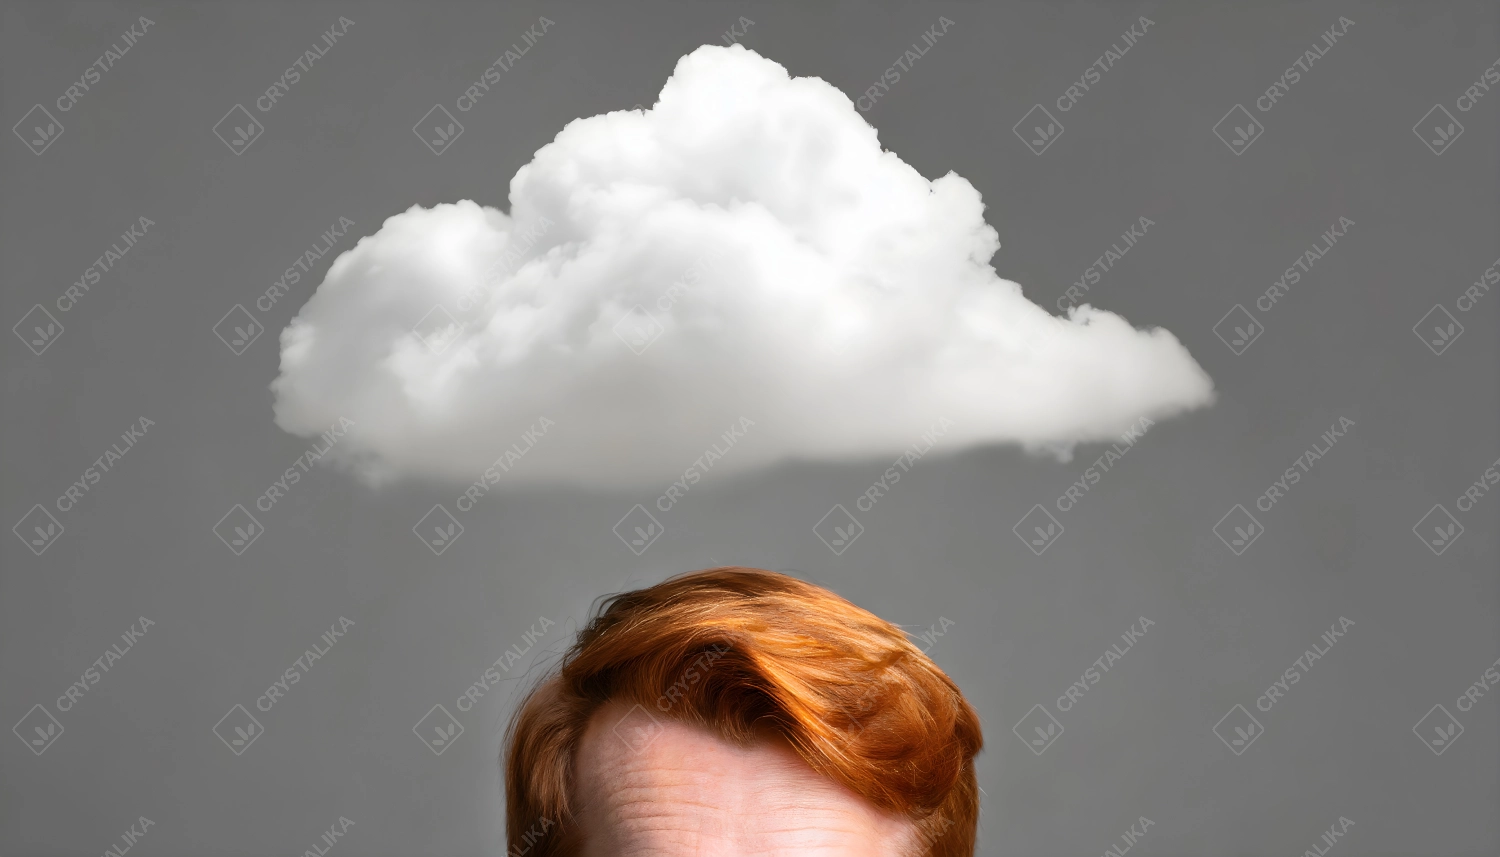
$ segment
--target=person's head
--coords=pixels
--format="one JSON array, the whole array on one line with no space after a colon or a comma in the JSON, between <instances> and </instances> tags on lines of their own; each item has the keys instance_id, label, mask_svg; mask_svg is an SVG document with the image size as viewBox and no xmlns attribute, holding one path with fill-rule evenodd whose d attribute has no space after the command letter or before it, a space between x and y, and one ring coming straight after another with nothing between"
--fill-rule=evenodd
<instances>
[{"instance_id":1,"label":"person's head","mask_svg":"<svg viewBox=\"0 0 1500 857\"><path fill-rule=\"evenodd\" d=\"M695 572L608 599L559 664L522 702L509 725L504 760L508 847L529 857L779 857L973 857L980 799L972 761L983 745L978 717L954 683L894 625L820 587L775 572L731 567Z\"/></svg>"}]
</instances>

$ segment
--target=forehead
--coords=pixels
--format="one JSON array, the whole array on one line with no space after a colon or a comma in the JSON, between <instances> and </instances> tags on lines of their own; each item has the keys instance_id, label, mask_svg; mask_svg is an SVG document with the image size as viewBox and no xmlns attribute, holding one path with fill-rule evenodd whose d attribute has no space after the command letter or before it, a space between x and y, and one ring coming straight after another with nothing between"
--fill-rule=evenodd
<instances>
[{"instance_id":1,"label":"forehead","mask_svg":"<svg viewBox=\"0 0 1500 857\"><path fill-rule=\"evenodd\" d=\"M782 739L768 737L747 747L734 746L705 729L656 716L654 724L638 709L612 702L593 716L579 748L575 770L585 844L582 857L893 857L906 857L914 840L912 824L886 815L849 790L813 771Z\"/></svg>"}]
</instances>

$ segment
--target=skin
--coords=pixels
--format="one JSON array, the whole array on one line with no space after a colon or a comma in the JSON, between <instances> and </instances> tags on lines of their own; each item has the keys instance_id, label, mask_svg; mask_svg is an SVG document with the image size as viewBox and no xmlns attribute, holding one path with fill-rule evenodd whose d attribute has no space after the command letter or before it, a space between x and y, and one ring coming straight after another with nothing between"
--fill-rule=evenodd
<instances>
[{"instance_id":1,"label":"skin","mask_svg":"<svg viewBox=\"0 0 1500 857\"><path fill-rule=\"evenodd\" d=\"M915 828L908 820L887 815L859 796L812 770L780 736L768 734L748 747L738 747L697 726L657 717L663 730L637 753L612 729L630 713L627 706L611 702L592 717L576 756L584 846L580 857L860 857L908 857L917 850Z\"/></svg>"}]
</instances>

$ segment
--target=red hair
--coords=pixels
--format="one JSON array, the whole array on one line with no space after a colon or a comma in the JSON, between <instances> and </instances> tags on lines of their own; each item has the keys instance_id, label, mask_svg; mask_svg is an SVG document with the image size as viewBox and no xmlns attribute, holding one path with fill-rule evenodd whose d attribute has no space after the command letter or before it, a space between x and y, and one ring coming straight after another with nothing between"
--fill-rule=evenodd
<instances>
[{"instance_id":1,"label":"red hair","mask_svg":"<svg viewBox=\"0 0 1500 857\"><path fill-rule=\"evenodd\" d=\"M723 567L690 573L607 599L551 674L545 676L516 709L507 731L504 765L508 841L530 857L563 857L579 850L574 756L590 717L608 701L635 702L652 714L707 727L727 741L746 746L766 726L785 737L805 763L885 811L912 821L925 852L933 857L973 857L980 800L972 761L983 745L979 719L956 685L896 626L818 586L779 573L740 567Z\"/></svg>"}]
</instances>

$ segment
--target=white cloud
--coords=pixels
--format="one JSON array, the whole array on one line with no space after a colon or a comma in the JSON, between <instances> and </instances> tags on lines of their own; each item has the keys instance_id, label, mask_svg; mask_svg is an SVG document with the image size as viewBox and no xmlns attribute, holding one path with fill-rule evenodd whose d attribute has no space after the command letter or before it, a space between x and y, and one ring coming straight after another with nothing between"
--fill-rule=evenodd
<instances>
[{"instance_id":1,"label":"white cloud","mask_svg":"<svg viewBox=\"0 0 1500 857\"><path fill-rule=\"evenodd\" d=\"M737 46L704 47L681 59L653 107L571 121L510 183L510 214L468 201L399 213L335 261L323 283L282 335L282 371L274 383L277 424L298 435L316 435L343 416L355 424L332 452L370 478L429 477L470 481L514 445L527 449L503 476L508 482L632 486L670 482L744 416L755 424L713 468L717 474L794 458L832 460L899 455L942 417L950 420L945 449L1008 441L1035 448L1114 438L1145 415L1156 420L1211 402L1213 383L1166 329L1137 330L1117 315L1084 305L1054 318L988 265L999 244L975 187L952 172L931 182L886 150L843 92L817 78L791 78L781 65ZM639 355L615 331L638 327L658 335ZM539 437L526 433L544 417L554 423Z\"/></svg>"}]
</instances>

